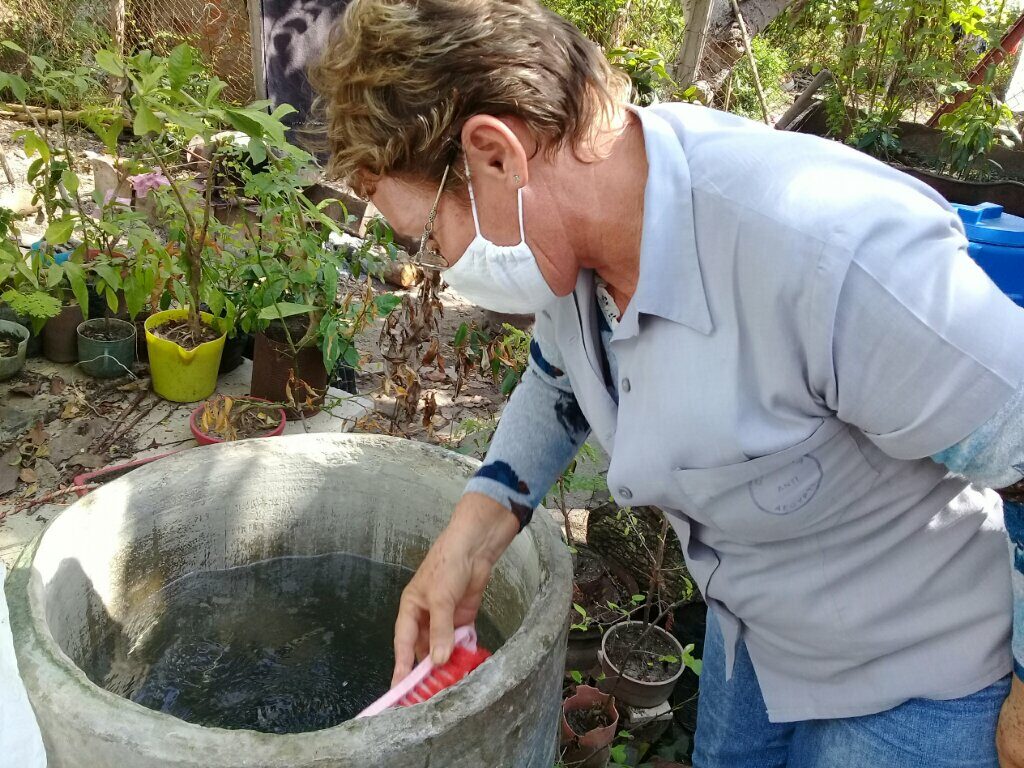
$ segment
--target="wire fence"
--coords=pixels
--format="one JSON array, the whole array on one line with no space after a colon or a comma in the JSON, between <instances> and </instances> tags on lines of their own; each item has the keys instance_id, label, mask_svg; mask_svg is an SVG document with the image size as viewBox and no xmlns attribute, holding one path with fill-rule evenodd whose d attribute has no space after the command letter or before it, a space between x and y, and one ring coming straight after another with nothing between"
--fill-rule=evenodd
<instances>
[{"instance_id":1,"label":"wire fence","mask_svg":"<svg viewBox=\"0 0 1024 768\"><path fill-rule=\"evenodd\" d=\"M255 97L249 17L246 0L124 0L124 51L128 54L145 49L164 54L181 42L187 42L202 52L212 72L227 83L225 97L238 102L249 102ZM41 56L61 66L88 61L97 48L110 44L115 16L115 2L107 0L0 0L0 39L11 39L23 46L29 53Z\"/></svg>"},{"instance_id":2,"label":"wire fence","mask_svg":"<svg viewBox=\"0 0 1024 768\"><path fill-rule=\"evenodd\" d=\"M128 50L149 48L157 52L165 52L181 42L187 42L199 49L215 74L229 84L224 94L227 98L241 102L252 101L254 94L249 14L245 0L129 0L126 15L126 46Z\"/></svg>"}]
</instances>

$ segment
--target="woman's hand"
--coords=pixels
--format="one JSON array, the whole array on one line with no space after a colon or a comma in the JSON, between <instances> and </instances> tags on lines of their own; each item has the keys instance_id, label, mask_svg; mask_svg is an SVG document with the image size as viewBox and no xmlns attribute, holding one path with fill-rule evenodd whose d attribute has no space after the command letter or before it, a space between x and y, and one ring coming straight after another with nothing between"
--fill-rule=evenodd
<instances>
[{"instance_id":1,"label":"woman's hand","mask_svg":"<svg viewBox=\"0 0 1024 768\"><path fill-rule=\"evenodd\" d=\"M403 593L396 622L394 643L395 663L392 686L410 672L415 660L430 654L435 666L447 662L452 651L454 628L474 621L494 565L518 531L518 522L512 512L488 496L468 492L459 502L449 524L432 546L423 562Z\"/></svg>"},{"instance_id":2,"label":"woman's hand","mask_svg":"<svg viewBox=\"0 0 1024 768\"><path fill-rule=\"evenodd\" d=\"M997 728L996 740L1001 768L1024 768L1024 683L1014 674L1012 678L1011 691L1002 708Z\"/></svg>"}]
</instances>

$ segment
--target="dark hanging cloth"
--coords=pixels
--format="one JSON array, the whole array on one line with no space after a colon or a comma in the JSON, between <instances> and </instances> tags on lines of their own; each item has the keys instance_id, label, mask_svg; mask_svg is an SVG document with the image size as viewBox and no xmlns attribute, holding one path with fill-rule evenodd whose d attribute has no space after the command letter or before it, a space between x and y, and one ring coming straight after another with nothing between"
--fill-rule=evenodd
<instances>
[{"instance_id":1,"label":"dark hanging cloth","mask_svg":"<svg viewBox=\"0 0 1024 768\"><path fill-rule=\"evenodd\" d=\"M322 54L332 25L345 8L348 0L261 0L267 97L276 105L288 103L298 111L286 120L290 126L303 126L316 119L312 111L314 93L307 76L307 68Z\"/></svg>"}]
</instances>

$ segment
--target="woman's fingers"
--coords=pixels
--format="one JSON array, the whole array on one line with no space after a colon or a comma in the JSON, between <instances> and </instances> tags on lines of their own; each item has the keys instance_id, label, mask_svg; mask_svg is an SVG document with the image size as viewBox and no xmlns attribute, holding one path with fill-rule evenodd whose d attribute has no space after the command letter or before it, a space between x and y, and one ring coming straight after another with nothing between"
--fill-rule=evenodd
<instances>
[{"instance_id":1,"label":"woman's fingers","mask_svg":"<svg viewBox=\"0 0 1024 768\"><path fill-rule=\"evenodd\" d=\"M416 646L420 636L420 623L419 618L420 610L405 593L401 601L398 616L396 620L394 642L395 664L392 682L393 686L411 672L415 661Z\"/></svg>"},{"instance_id":2,"label":"woman's fingers","mask_svg":"<svg viewBox=\"0 0 1024 768\"><path fill-rule=\"evenodd\" d=\"M447 662L451 655L454 641L454 604L443 594L435 593L431 602L429 619L430 623L429 628L430 651L432 663L437 667Z\"/></svg>"}]
</instances>

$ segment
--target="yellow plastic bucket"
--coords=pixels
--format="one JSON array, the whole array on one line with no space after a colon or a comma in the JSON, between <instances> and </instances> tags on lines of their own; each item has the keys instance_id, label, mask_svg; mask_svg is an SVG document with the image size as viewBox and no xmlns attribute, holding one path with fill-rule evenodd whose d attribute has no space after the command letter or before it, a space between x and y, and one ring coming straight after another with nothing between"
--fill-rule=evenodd
<instances>
[{"instance_id":1,"label":"yellow plastic bucket","mask_svg":"<svg viewBox=\"0 0 1024 768\"><path fill-rule=\"evenodd\" d=\"M160 397L173 402L188 403L205 399L214 393L226 336L223 332L219 338L202 344L188 351L174 343L153 334L154 329L168 322L186 318L188 314L188 309L172 309L153 314L146 320L144 325L153 389ZM200 313L204 322L216 328L215 318L210 313Z\"/></svg>"}]
</instances>

